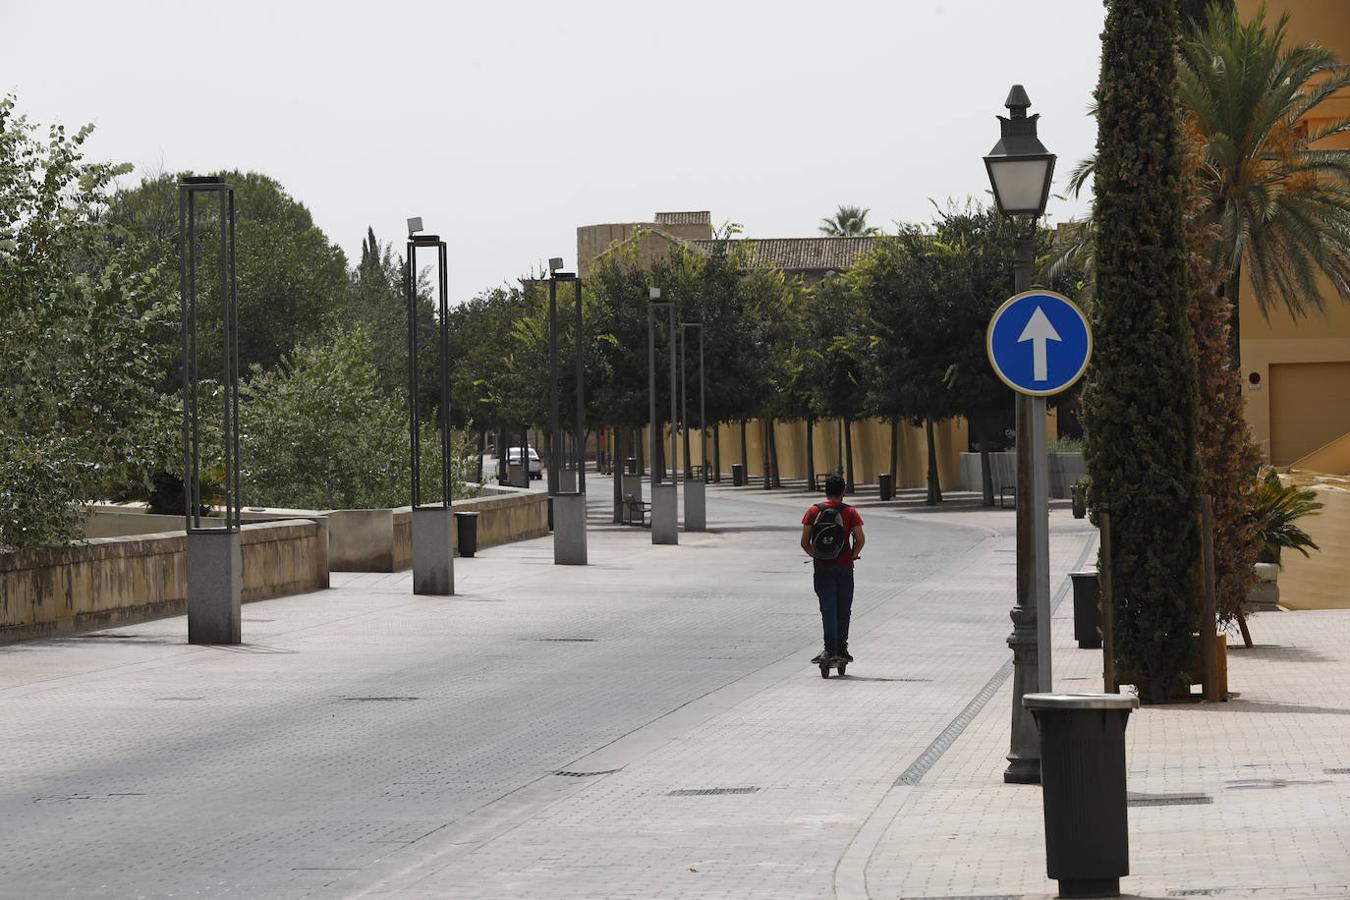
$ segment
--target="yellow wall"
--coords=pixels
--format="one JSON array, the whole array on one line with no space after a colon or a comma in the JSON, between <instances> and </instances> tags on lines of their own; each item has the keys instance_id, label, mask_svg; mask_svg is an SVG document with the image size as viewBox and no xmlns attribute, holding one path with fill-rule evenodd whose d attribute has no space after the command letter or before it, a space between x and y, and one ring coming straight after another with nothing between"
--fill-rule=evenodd
<instances>
[{"instance_id":1,"label":"yellow wall","mask_svg":"<svg viewBox=\"0 0 1350 900\"><path fill-rule=\"evenodd\" d=\"M1350 480L1295 474L1294 483L1315 490L1318 500L1326 504L1322 510L1297 522L1322 549L1311 551L1307 559L1297 552L1286 550L1282 553L1282 568L1278 580L1281 605L1296 609L1350 608L1350 554L1344 551L1350 545Z\"/></svg>"}]
</instances>

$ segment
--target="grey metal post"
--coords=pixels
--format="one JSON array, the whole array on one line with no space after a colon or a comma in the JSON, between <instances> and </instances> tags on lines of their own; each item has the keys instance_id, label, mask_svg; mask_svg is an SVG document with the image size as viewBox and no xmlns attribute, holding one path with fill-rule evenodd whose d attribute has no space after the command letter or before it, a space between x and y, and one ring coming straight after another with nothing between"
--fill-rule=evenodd
<instances>
[{"instance_id":1,"label":"grey metal post","mask_svg":"<svg viewBox=\"0 0 1350 900\"><path fill-rule=\"evenodd\" d=\"M189 176L179 183L181 328L184 380L184 478L188 622L188 641L194 644L237 644L241 642L242 555L240 533L239 429L238 424L239 394L235 219L234 187L217 176ZM220 525L203 525L200 479L200 386L198 362L197 291L196 271L198 264L196 198L198 193L216 194L218 209L219 270L222 317L222 410L224 517Z\"/></svg>"},{"instance_id":2,"label":"grey metal post","mask_svg":"<svg viewBox=\"0 0 1350 900\"><path fill-rule=\"evenodd\" d=\"M675 408L675 353L674 308L672 303L659 301L660 289L652 287L648 306L649 356L649 401L651 436L651 520L653 544L678 544L678 479L675 473L675 437L672 429L671 481L662 484L658 479L660 475L656 462L661 440L656 413L655 350L654 330L655 326L655 306L668 307L670 320L671 414L673 424Z\"/></svg>"},{"instance_id":3,"label":"grey metal post","mask_svg":"<svg viewBox=\"0 0 1350 900\"><path fill-rule=\"evenodd\" d=\"M584 351L583 326L582 284L579 276L574 280L575 296L575 334L574 339L575 351L576 403L575 439L577 482L577 490L582 495L586 494L585 475L585 453L586 435L584 397L585 392L583 355Z\"/></svg>"},{"instance_id":4,"label":"grey metal post","mask_svg":"<svg viewBox=\"0 0 1350 900\"><path fill-rule=\"evenodd\" d=\"M549 285L549 401L550 405L547 492L551 498L559 493L559 465L562 455L560 446L562 437L559 426L558 349L558 329L556 295L557 281L556 272L552 272L548 281Z\"/></svg>"},{"instance_id":5,"label":"grey metal post","mask_svg":"<svg viewBox=\"0 0 1350 900\"><path fill-rule=\"evenodd\" d=\"M1004 780L1010 783L1040 783L1039 739L1033 718L1023 705L1023 695L1043 691L1038 650L1039 639L1038 608L1034 571L1035 540L1033 534L1034 511L1033 506L1035 419L1032 398L1018 393L1016 400L1016 456L1018 487L1016 501L1016 604L1011 613L1014 629L1007 642L1014 655L1014 668L1010 748ZM1034 232L1017 238L1014 293L1021 293L1031 288ZM1041 428L1043 441L1044 403L1041 399Z\"/></svg>"},{"instance_id":6,"label":"grey metal post","mask_svg":"<svg viewBox=\"0 0 1350 900\"><path fill-rule=\"evenodd\" d=\"M655 464L659 448L656 414L655 373L654 309L658 304L655 298L660 298L659 288L652 288L652 298L649 302L647 313L649 372L649 412L651 457L649 462L651 470L651 481L654 486L659 480L659 473Z\"/></svg>"},{"instance_id":7,"label":"grey metal post","mask_svg":"<svg viewBox=\"0 0 1350 900\"><path fill-rule=\"evenodd\" d=\"M670 467L672 484L678 483L676 422L677 404L676 388L678 383L677 378L676 346L678 333L677 329L675 304L671 302L668 306L669 331L670 409L671 432L670 437Z\"/></svg>"},{"instance_id":8,"label":"grey metal post","mask_svg":"<svg viewBox=\"0 0 1350 900\"><path fill-rule=\"evenodd\" d=\"M699 322L699 412L700 434L700 450L703 467L705 483L708 477L707 432L705 414L705 381L704 358L704 336L703 325Z\"/></svg>"},{"instance_id":9,"label":"grey metal post","mask_svg":"<svg viewBox=\"0 0 1350 900\"><path fill-rule=\"evenodd\" d=\"M436 236L420 234L421 218L410 220L405 273L409 336L409 375L408 390L411 449L411 532L414 593L426 595L454 595L453 556L452 466L450 420L447 245ZM421 488L421 458L418 361L416 250L420 248L436 248L438 272L438 340L437 347L440 400L439 408L441 497L438 503L423 505Z\"/></svg>"}]
</instances>

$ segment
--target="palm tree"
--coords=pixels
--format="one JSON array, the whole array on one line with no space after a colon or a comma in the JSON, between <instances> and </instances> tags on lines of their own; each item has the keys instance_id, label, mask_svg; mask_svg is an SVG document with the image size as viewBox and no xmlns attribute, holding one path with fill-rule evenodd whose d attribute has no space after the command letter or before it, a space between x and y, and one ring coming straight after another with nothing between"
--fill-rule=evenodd
<instances>
[{"instance_id":1,"label":"palm tree","mask_svg":"<svg viewBox=\"0 0 1350 900\"><path fill-rule=\"evenodd\" d=\"M1277 298L1295 319L1324 305L1317 284L1319 274L1325 276L1344 300L1350 300L1350 150L1318 147L1327 140L1350 133L1350 118L1329 116L1317 107L1338 92L1350 88L1350 68L1338 66L1333 53L1315 45L1284 46L1288 14L1269 29L1261 12L1245 24L1235 11L1213 2L1204 26L1182 42L1183 62L1179 80L1179 97L1202 143L1201 180L1208 199L1207 219L1218 225L1220 237L1212 250L1225 279L1222 289L1232 308L1230 348L1232 365L1238 366L1239 286L1244 269L1249 275L1260 311L1266 316Z\"/></svg>"},{"instance_id":2,"label":"palm tree","mask_svg":"<svg viewBox=\"0 0 1350 900\"><path fill-rule=\"evenodd\" d=\"M821 219L819 230L823 235L841 237L870 236L879 233L878 228L867 226L866 217L871 209L852 206L840 205L832 218Z\"/></svg>"}]
</instances>

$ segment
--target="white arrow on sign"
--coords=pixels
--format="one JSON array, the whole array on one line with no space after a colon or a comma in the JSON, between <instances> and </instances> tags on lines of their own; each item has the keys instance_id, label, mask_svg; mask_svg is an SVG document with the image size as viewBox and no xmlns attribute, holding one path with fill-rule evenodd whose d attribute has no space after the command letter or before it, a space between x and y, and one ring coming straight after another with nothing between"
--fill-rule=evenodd
<instances>
[{"instance_id":1,"label":"white arrow on sign","mask_svg":"<svg viewBox=\"0 0 1350 900\"><path fill-rule=\"evenodd\" d=\"M1052 340L1061 343L1062 339L1042 310L1039 304L1019 337L1017 342L1033 341L1033 376L1035 381L1048 381L1048 368L1046 342Z\"/></svg>"}]
</instances>

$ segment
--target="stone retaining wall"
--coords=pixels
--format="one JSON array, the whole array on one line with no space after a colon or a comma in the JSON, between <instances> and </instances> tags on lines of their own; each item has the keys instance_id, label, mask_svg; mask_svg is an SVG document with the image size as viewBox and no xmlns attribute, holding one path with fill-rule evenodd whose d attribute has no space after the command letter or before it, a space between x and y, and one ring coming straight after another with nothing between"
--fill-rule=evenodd
<instances>
[{"instance_id":1,"label":"stone retaining wall","mask_svg":"<svg viewBox=\"0 0 1350 900\"><path fill-rule=\"evenodd\" d=\"M0 643L127 623L186 613L185 535L180 532L97 538L69 545L0 553ZM242 526L241 533L243 576L242 600L250 601L321 589L329 586L327 527L322 520L286 520Z\"/></svg>"},{"instance_id":2,"label":"stone retaining wall","mask_svg":"<svg viewBox=\"0 0 1350 900\"><path fill-rule=\"evenodd\" d=\"M360 510L334 510L328 514L331 537L330 565L333 571L397 571L409 568L412 560L411 507L401 507L394 509ZM484 548L513 541L548 535L547 496L543 492L501 488L487 495L452 502L455 512L478 512L477 547ZM452 544L458 553L458 528L456 524Z\"/></svg>"}]
</instances>

